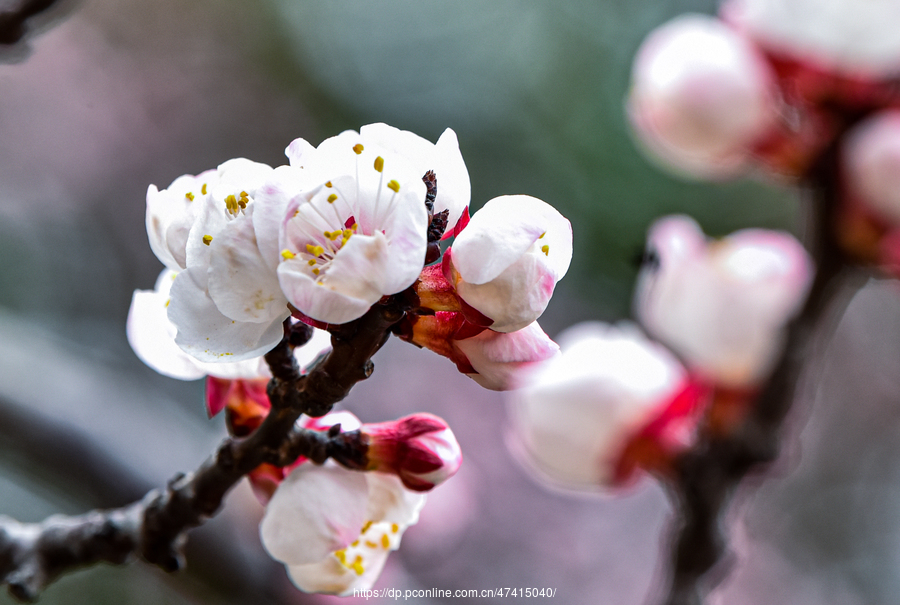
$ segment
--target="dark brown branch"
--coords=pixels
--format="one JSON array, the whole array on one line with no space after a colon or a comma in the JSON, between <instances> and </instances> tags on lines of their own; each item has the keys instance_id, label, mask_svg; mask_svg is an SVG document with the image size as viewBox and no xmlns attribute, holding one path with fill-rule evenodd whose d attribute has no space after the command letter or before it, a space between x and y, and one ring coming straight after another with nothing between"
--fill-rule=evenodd
<instances>
[{"instance_id":1,"label":"dark brown branch","mask_svg":"<svg viewBox=\"0 0 900 605\"><path fill-rule=\"evenodd\" d=\"M359 320L336 327L332 334L332 352L304 376L293 361L290 329L282 342L266 356L274 374L268 388L273 410L255 432L245 439L228 439L193 474L175 476L165 490L153 490L140 501L118 509L95 511L79 517L55 516L37 524L22 524L9 518L0 519L0 576L15 598L25 601L35 600L49 583L69 570L100 562L119 564L139 558L173 572L184 565L182 551L187 531L202 524L218 511L226 494L242 477L264 462L279 463L291 454L304 455L320 463L330 456L356 469L364 464L364 451L353 451L365 445L357 432L342 434L333 429L324 435L293 428L301 413L320 417L345 397L356 383L372 374L371 358L386 341L391 327L403 318L407 307L400 296L384 299Z\"/></svg>"},{"instance_id":2,"label":"dark brown branch","mask_svg":"<svg viewBox=\"0 0 900 605\"><path fill-rule=\"evenodd\" d=\"M835 304L835 296L842 291L844 269L850 264L835 239L834 230L838 200L838 155L836 146L823 155L807 176L812 236L810 251L816 264L816 275L803 310L788 327L785 347L775 370L756 400L748 416L737 430L728 435L704 434L698 447L679 458L672 489L679 520L673 547L670 591L665 601L666 605L699 605L703 600L703 578L720 560L724 549L720 526L722 513L738 483L749 473L774 460L778 453L781 427L794 399L796 388L814 339L836 327L838 314L845 306ZM849 295L842 302L849 303Z\"/></svg>"}]
</instances>

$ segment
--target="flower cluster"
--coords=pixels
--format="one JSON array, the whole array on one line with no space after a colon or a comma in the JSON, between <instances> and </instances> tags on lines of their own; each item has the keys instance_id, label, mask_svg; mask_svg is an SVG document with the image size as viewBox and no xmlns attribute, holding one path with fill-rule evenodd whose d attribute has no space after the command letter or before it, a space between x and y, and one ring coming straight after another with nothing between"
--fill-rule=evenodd
<instances>
[{"instance_id":1,"label":"flower cluster","mask_svg":"<svg viewBox=\"0 0 900 605\"><path fill-rule=\"evenodd\" d=\"M139 358L164 375L189 380L206 376L206 404L210 417L224 410L229 433L239 439L253 434L270 415L270 370L263 356L289 335L303 333L302 344L287 338L298 366L312 370L329 355L329 332L342 339L342 326L360 319L374 304L401 301L405 312L391 330L406 340L449 357L460 370L490 389L506 389L518 384L523 370L558 354L558 348L536 323L568 268L572 252L571 224L547 203L525 195L498 197L469 217L470 183L454 131L447 129L436 144L380 123L325 139L317 148L298 138L286 148L288 164L274 168L245 159L234 159L196 176L181 176L165 189L148 187L146 224L152 250L165 266L153 291L135 291L128 321L128 338ZM454 434L442 419L422 413L393 421L363 425L349 412L332 412L320 418L301 417L287 438L322 443L338 440L347 451L311 461L302 455L261 464L247 478L266 510L260 533L267 552L287 566L291 578L302 590L343 594L370 587L408 525L415 523L427 492L455 474L463 458Z\"/></svg>"},{"instance_id":2,"label":"flower cluster","mask_svg":"<svg viewBox=\"0 0 900 605\"><path fill-rule=\"evenodd\" d=\"M856 3L839 0L725 0L717 17L683 14L649 34L635 59L628 108L636 133L651 155L682 174L710 178L734 176L754 166L783 178L805 179L819 169L833 174L841 194L836 237L851 258L880 266L894 275L900 275L900 200L896 186L900 157L898 105L900 101L895 82L900 62L900 45L892 27L900 16L900 5L891 0Z\"/></svg>"}]
</instances>

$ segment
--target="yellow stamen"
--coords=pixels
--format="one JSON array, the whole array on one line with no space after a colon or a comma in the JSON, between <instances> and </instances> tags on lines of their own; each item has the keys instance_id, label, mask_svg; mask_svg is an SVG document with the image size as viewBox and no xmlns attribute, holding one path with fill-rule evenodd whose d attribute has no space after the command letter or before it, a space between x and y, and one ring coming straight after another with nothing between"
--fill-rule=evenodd
<instances>
[{"instance_id":1,"label":"yellow stamen","mask_svg":"<svg viewBox=\"0 0 900 605\"><path fill-rule=\"evenodd\" d=\"M538 239L542 239L546 234L546 231L544 232L540 235Z\"/></svg>"},{"instance_id":2,"label":"yellow stamen","mask_svg":"<svg viewBox=\"0 0 900 605\"><path fill-rule=\"evenodd\" d=\"M204 235L202 238L203 243L208 246L209 246L213 238L211 235Z\"/></svg>"},{"instance_id":3,"label":"yellow stamen","mask_svg":"<svg viewBox=\"0 0 900 605\"><path fill-rule=\"evenodd\" d=\"M187 192L185 196L189 201L194 201L195 197L193 193L191 192Z\"/></svg>"},{"instance_id":4,"label":"yellow stamen","mask_svg":"<svg viewBox=\"0 0 900 605\"><path fill-rule=\"evenodd\" d=\"M363 152L364 148L365 147L361 144L358 144L354 145L353 150L357 155L359 155Z\"/></svg>"},{"instance_id":5,"label":"yellow stamen","mask_svg":"<svg viewBox=\"0 0 900 605\"><path fill-rule=\"evenodd\" d=\"M357 556L353 564L348 567L353 570L357 575L363 575L364 571L362 563L362 559L361 555L357 555Z\"/></svg>"},{"instance_id":6,"label":"yellow stamen","mask_svg":"<svg viewBox=\"0 0 900 605\"><path fill-rule=\"evenodd\" d=\"M547 256L549 256L549 245L545 245L541 247L541 251Z\"/></svg>"},{"instance_id":7,"label":"yellow stamen","mask_svg":"<svg viewBox=\"0 0 900 605\"><path fill-rule=\"evenodd\" d=\"M295 258L295 254L290 251L291 250L285 249L281 251L281 255L284 260L287 260Z\"/></svg>"},{"instance_id":8,"label":"yellow stamen","mask_svg":"<svg viewBox=\"0 0 900 605\"><path fill-rule=\"evenodd\" d=\"M330 203L334 203L338 198L337 194L332 193L332 194L328 196L327 201Z\"/></svg>"},{"instance_id":9,"label":"yellow stamen","mask_svg":"<svg viewBox=\"0 0 900 605\"><path fill-rule=\"evenodd\" d=\"M165 304L164 306L166 309L169 305L171 301L171 299L168 299Z\"/></svg>"},{"instance_id":10,"label":"yellow stamen","mask_svg":"<svg viewBox=\"0 0 900 605\"><path fill-rule=\"evenodd\" d=\"M312 271L313 274L317 276L319 275L320 271L318 268L313 268Z\"/></svg>"},{"instance_id":11,"label":"yellow stamen","mask_svg":"<svg viewBox=\"0 0 900 605\"><path fill-rule=\"evenodd\" d=\"M205 195L207 194L207 185L208 184L204 183L201 188L201 192L204 196Z\"/></svg>"},{"instance_id":12,"label":"yellow stamen","mask_svg":"<svg viewBox=\"0 0 900 605\"><path fill-rule=\"evenodd\" d=\"M398 533L399 531L399 525L395 523L393 525L392 523L391 529L392 533Z\"/></svg>"},{"instance_id":13,"label":"yellow stamen","mask_svg":"<svg viewBox=\"0 0 900 605\"><path fill-rule=\"evenodd\" d=\"M334 553L337 558L342 564L346 564L346 549L343 549L339 550L334 552L336 553Z\"/></svg>"},{"instance_id":14,"label":"yellow stamen","mask_svg":"<svg viewBox=\"0 0 900 605\"><path fill-rule=\"evenodd\" d=\"M311 244L307 244L306 249L308 253L314 256L321 256L324 252L324 247L317 245L315 246Z\"/></svg>"},{"instance_id":15,"label":"yellow stamen","mask_svg":"<svg viewBox=\"0 0 900 605\"><path fill-rule=\"evenodd\" d=\"M226 209L233 214L237 214L239 206L236 197L233 195L228 195L225 200Z\"/></svg>"},{"instance_id":16,"label":"yellow stamen","mask_svg":"<svg viewBox=\"0 0 900 605\"><path fill-rule=\"evenodd\" d=\"M325 187L330 188L334 187L331 181L327 181L325 184Z\"/></svg>"},{"instance_id":17,"label":"yellow stamen","mask_svg":"<svg viewBox=\"0 0 900 605\"><path fill-rule=\"evenodd\" d=\"M391 189L395 192L399 192L400 186L399 184L396 180L392 180L388 182L387 187Z\"/></svg>"},{"instance_id":18,"label":"yellow stamen","mask_svg":"<svg viewBox=\"0 0 900 605\"><path fill-rule=\"evenodd\" d=\"M381 544L384 549L389 549L390 545L390 540L388 534L383 534L381 540Z\"/></svg>"},{"instance_id":19,"label":"yellow stamen","mask_svg":"<svg viewBox=\"0 0 900 605\"><path fill-rule=\"evenodd\" d=\"M383 170L384 164L384 160L381 156L377 156L374 162L374 169L378 172L382 172Z\"/></svg>"},{"instance_id":20,"label":"yellow stamen","mask_svg":"<svg viewBox=\"0 0 900 605\"><path fill-rule=\"evenodd\" d=\"M314 266L317 262L315 259L311 259L308 261L308 265L310 266Z\"/></svg>"},{"instance_id":21,"label":"yellow stamen","mask_svg":"<svg viewBox=\"0 0 900 605\"><path fill-rule=\"evenodd\" d=\"M376 543L369 540L366 540L365 545L370 548L377 548L378 545Z\"/></svg>"},{"instance_id":22,"label":"yellow stamen","mask_svg":"<svg viewBox=\"0 0 900 605\"><path fill-rule=\"evenodd\" d=\"M360 533L364 535L369 528L370 528L374 521L368 520L362 528Z\"/></svg>"},{"instance_id":23,"label":"yellow stamen","mask_svg":"<svg viewBox=\"0 0 900 605\"><path fill-rule=\"evenodd\" d=\"M352 548L353 547L355 547L359 545L359 541L358 539L351 543Z\"/></svg>"}]
</instances>

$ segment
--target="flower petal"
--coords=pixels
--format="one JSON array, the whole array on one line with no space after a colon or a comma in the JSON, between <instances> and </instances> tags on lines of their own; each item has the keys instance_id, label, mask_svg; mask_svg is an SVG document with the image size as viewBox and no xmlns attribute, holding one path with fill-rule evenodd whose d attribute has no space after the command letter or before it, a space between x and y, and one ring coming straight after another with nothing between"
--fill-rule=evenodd
<instances>
[{"instance_id":1,"label":"flower petal","mask_svg":"<svg viewBox=\"0 0 900 605\"><path fill-rule=\"evenodd\" d=\"M289 316L287 301L282 292L275 269L270 267L263 258L257 245L256 233L252 219L255 204L247 209L247 213L231 220L210 243L211 255L208 280L209 294L221 313L237 321L261 323L269 323L277 319L283 320Z\"/></svg>"},{"instance_id":2,"label":"flower petal","mask_svg":"<svg viewBox=\"0 0 900 605\"><path fill-rule=\"evenodd\" d=\"M358 574L349 568L341 564L335 556L330 556L318 563L307 565L289 565L287 569L291 579L298 588L306 592L314 593L333 594L341 596L350 596L356 591L364 591L370 589L379 576L391 551L379 549L370 552L362 574Z\"/></svg>"},{"instance_id":3,"label":"flower petal","mask_svg":"<svg viewBox=\"0 0 900 605\"><path fill-rule=\"evenodd\" d=\"M470 338L453 342L454 346L464 353L473 367L478 373L468 375L483 387L493 390L506 390L518 387L528 370L534 368L536 363L546 361L559 353L559 346L546 335L537 322L533 322L524 328L510 333L500 333L489 330Z\"/></svg>"},{"instance_id":4,"label":"flower petal","mask_svg":"<svg viewBox=\"0 0 900 605\"><path fill-rule=\"evenodd\" d=\"M276 168L264 185L255 194L252 217L258 247L263 258L271 270L275 271L281 259L280 254L281 250L280 235L284 221L288 204L293 197L302 191L306 182L301 171L293 167L281 166Z\"/></svg>"},{"instance_id":5,"label":"flower petal","mask_svg":"<svg viewBox=\"0 0 900 605\"><path fill-rule=\"evenodd\" d=\"M173 284L168 312L169 319L179 329L175 341L185 352L202 361L216 362L245 360L265 354L279 342L283 335L282 318L266 323L236 322L221 313L207 292L207 273L205 267L193 267L180 273Z\"/></svg>"},{"instance_id":6,"label":"flower petal","mask_svg":"<svg viewBox=\"0 0 900 605\"><path fill-rule=\"evenodd\" d=\"M402 529L417 522L420 511L426 500L425 495L406 489L399 478L393 475L379 472L366 472L365 476L368 483L369 497L367 511L367 519L376 522L385 522L398 524Z\"/></svg>"},{"instance_id":7,"label":"flower petal","mask_svg":"<svg viewBox=\"0 0 900 605\"><path fill-rule=\"evenodd\" d=\"M295 468L279 486L269 503L260 526L260 534L264 548L272 557L289 565L313 564L322 562L336 551L345 548L359 536L361 528L367 520L366 507L369 490L365 474L346 470L334 464L316 465L306 463Z\"/></svg>"}]
</instances>

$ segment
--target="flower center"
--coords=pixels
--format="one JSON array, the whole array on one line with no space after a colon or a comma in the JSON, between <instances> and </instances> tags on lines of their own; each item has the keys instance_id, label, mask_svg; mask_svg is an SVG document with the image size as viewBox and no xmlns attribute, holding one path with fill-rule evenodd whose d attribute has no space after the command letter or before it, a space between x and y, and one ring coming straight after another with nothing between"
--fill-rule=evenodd
<instances>
[{"instance_id":1,"label":"flower center","mask_svg":"<svg viewBox=\"0 0 900 605\"><path fill-rule=\"evenodd\" d=\"M365 572L366 566L373 555L380 550L394 550L399 546L400 536L399 525L395 523L367 521L361 530L359 538L345 548L334 552L333 554L343 566L361 576Z\"/></svg>"}]
</instances>

